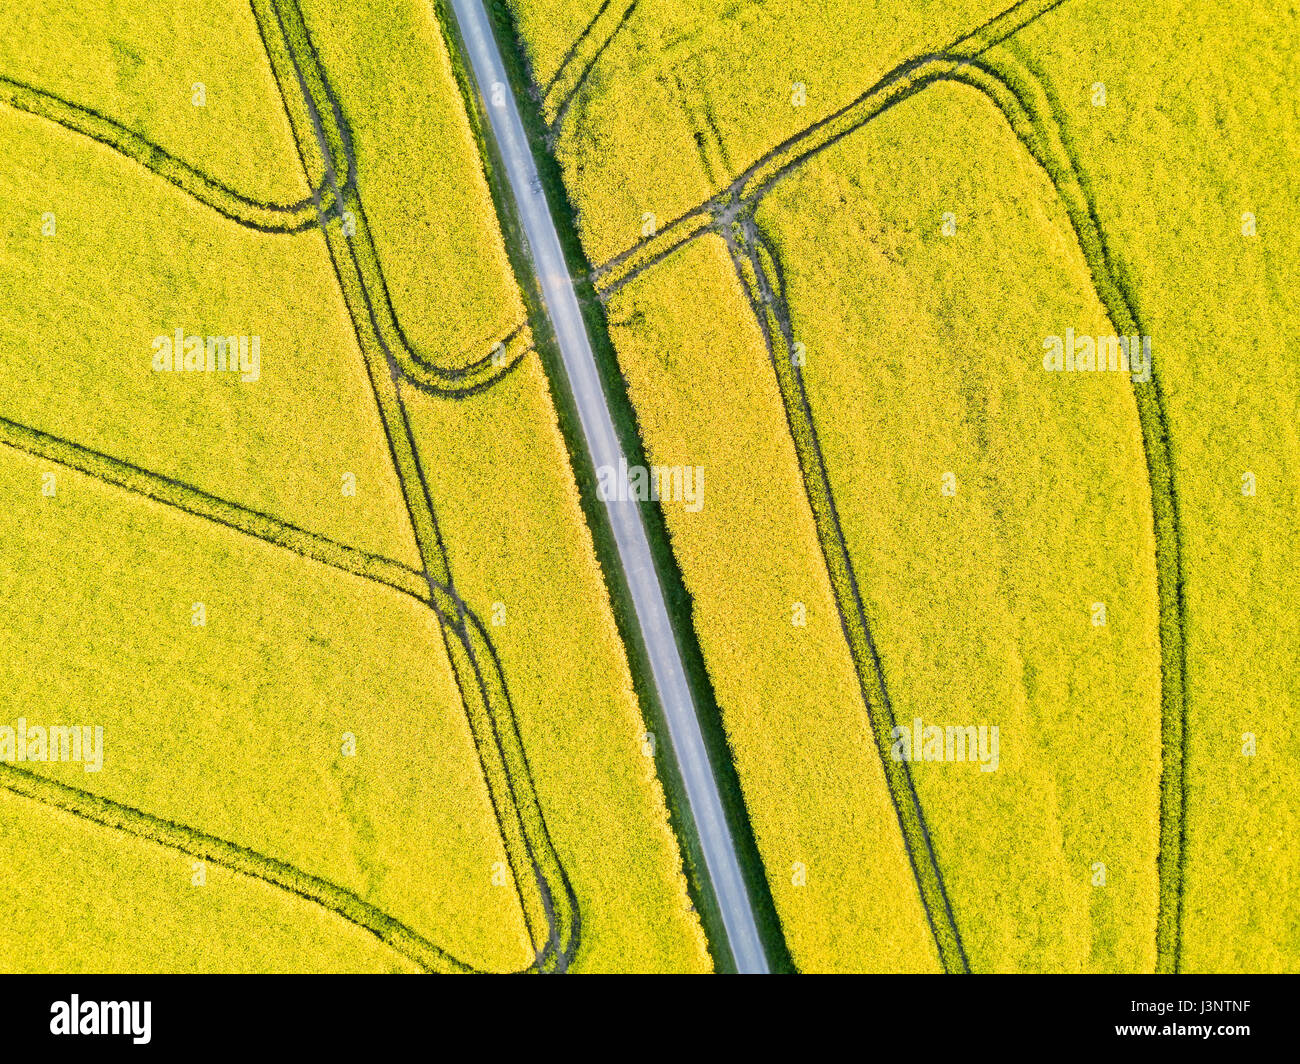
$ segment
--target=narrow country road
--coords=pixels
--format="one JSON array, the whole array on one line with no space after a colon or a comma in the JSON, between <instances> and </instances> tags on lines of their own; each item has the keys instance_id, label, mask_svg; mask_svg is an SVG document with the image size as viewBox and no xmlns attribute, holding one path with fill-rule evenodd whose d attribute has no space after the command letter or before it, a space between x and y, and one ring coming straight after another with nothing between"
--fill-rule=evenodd
<instances>
[{"instance_id":1,"label":"narrow country road","mask_svg":"<svg viewBox=\"0 0 1300 1064\"><path fill-rule=\"evenodd\" d=\"M637 502L608 501L606 505L669 732L736 967L746 973L766 973L768 967L696 713ZM484 102L530 248L547 311L554 328L587 446L596 467L624 468L621 451L563 252L483 0L450 0L467 52L467 57Z\"/></svg>"}]
</instances>

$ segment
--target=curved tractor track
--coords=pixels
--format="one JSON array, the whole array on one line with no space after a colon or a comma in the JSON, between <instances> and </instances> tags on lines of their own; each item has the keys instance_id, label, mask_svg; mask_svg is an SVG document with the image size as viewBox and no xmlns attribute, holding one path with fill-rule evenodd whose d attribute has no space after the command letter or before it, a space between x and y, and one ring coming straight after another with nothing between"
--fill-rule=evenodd
<instances>
[{"instance_id":1,"label":"curved tractor track","mask_svg":"<svg viewBox=\"0 0 1300 1064\"><path fill-rule=\"evenodd\" d=\"M575 892L551 840L537 797L500 661L484 625L456 591L403 398L403 385L453 399L469 398L503 379L531 348L523 325L504 336L489 354L468 365L440 364L422 356L409 345L393 310L357 186L351 135L295 0L252 0L253 13L292 127L311 195L297 204L267 204L245 197L98 113L7 78L0 78L0 102L60 125L119 152L239 225L266 233L299 233L317 224L323 232L367 370L422 561L422 571L347 546L156 473L1 417L0 443L60 463L111 484L406 594L426 604L437 615L536 957L524 971L566 972L580 943L580 918ZM104 826L143 837L259 879L326 908L371 933L428 972L475 970L351 892L272 857L9 765L0 765L0 787Z\"/></svg>"},{"instance_id":2,"label":"curved tractor track","mask_svg":"<svg viewBox=\"0 0 1300 1064\"><path fill-rule=\"evenodd\" d=\"M798 363L781 268L767 241L749 215L724 233L739 278L761 329L776 376L834 596L891 799L931 933L945 972L967 972L969 965L908 763L888 756L895 720L878 651L870 631L857 576L845 541L813 415Z\"/></svg>"},{"instance_id":3,"label":"curved tractor track","mask_svg":"<svg viewBox=\"0 0 1300 1064\"><path fill-rule=\"evenodd\" d=\"M763 196L783 177L887 111L937 82L956 82L976 89L998 108L1013 133L1050 180L1065 210L1097 295L1118 334L1146 333L1132 296L1110 253L1084 173L1062 132L1060 112L1046 84L1003 46L1020 30L1065 0L1023 0L941 50L919 55L899 65L850 103L769 151L721 192L593 271L592 281L604 299L700 235L718 234L727 242L737 273L768 346L848 645L918 888L944 968L959 972L970 968L908 766L888 757L892 708L852 562L843 537L800 367L792 357L794 338L779 260L754 218ZM1186 609L1179 512L1167 411L1159 374L1153 365L1149 383L1131 382L1142 438L1154 528L1161 669L1161 734L1156 971L1170 973L1180 969L1185 848L1186 772Z\"/></svg>"},{"instance_id":4,"label":"curved tractor track","mask_svg":"<svg viewBox=\"0 0 1300 1064\"><path fill-rule=\"evenodd\" d=\"M548 126L551 138L557 137L573 107L579 98L594 68L632 16L640 0L636 0L614 7L609 0L605 0L566 54L558 69L542 92L542 101L555 112ZM570 82L570 71L578 62L582 64ZM551 97L557 92L561 94L557 101L551 102Z\"/></svg>"},{"instance_id":5,"label":"curved tractor track","mask_svg":"<svg viewBox=\"0 0 1300 1064\"><path fill-rule=\"evenodd\" d=\"M298 234L343 217L356 233L357 255L369 284L380 295L375 324L383 333L408 380L421 389L443 397L458 398L477 394L505 375L531 350L528 334L522 323L486 345L487 352L466 365L460 360L441 364L416 351L405 336L391 302L357 187L355 154L350 131L327 83L321 82L319 91L328 103L332 173L344 175L339 182L339 196L333 196L318 183L307 198L291 204L266 203L248 197L170 154L167 150L97 112L11 78L0 75L0 103L64 127L125 156L224 217L248 229L269 234Z\"/></svg>"}]
</instances>

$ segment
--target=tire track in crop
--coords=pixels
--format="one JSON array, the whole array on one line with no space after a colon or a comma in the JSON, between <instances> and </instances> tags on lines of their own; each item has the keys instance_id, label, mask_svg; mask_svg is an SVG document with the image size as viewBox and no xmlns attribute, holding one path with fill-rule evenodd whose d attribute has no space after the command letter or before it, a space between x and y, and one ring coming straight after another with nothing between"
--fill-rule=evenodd
<instances>
[{"instance_id":1,"label":"tire track in crop","mask_svg":"<svg viewBox=\"0 0 1300 1064\"><path fill-rule=\"evenodd\" d=\"M455 592L448 560L402 393L404 370L372 295L373 246L360 225L361 240L340 226L329 226L324 201L317 205L335 273L350 313L433 598L439 585L450 590L458 605L455 623L441 625L498 821L540 970L566 971L578 944L580 925L576 896L547 830L496 651L485 635L476 652L467 612ZM346 192L333 170L323 104L336 107L296 0L252 0L253 9L295 136L299 157L312 187L321 187L341 208L352 198L362 219L358 194ZM464 640L461 654L451 633ZM324 170L321 181L313 180L313 171Z\"/></svg>"},{"instance_id":2,"label":"tire track in crop","mask_svg":"<svg viewBox=\"0 0 1300 1064\"><path fill-rule=\"evenodd\" d=\"M300 160L310 177L309 153L319 149L322 161L311 201L313 223L322 226L363 353L425 568L418 573L388 559L367 554L40 431L0 418L0 442L64 462L109 482L409 594L428 604L439 618L448 655L466 709L493 810L505 846L536 958L531 970L566 970L578 945L580 925L576 896L546 831L498 656L482 623L454 590L400 391L401 382L456 399L476 394L504 377L530 349L522 326L509 333L489 355L467 366L448 368L425 363L406 341L392 308L355 184L355 160L350 133L294 1L253 0L253 13L295 135ZM229 190L101 116L20 85L6 101L92 137L147 166L164 162L161 176L201 199L218 199ZM354 245L346 226L328 226L354 206L360 238ZM340 249L352 263L356 278L345 277ZM345 159L347 172L340 183L336 163ZM377 373L376 352L381 352L386 374ZM370 294L372 287L383 295L378 307ZM381 378L391 382L391 393L382 391ZM231 192L234 203L253 203ZM226 216L243 225L236 209Z\"/></svg>"},{"instance_id":3,"label":"tire track in crop","mask_svg":"<svg viewBox=\"0 0 1300 1064\"><path fill-rule=\"evenodd\" d=\"M554 73L545 86L540 86L540 98L543 102L550 96L570 65L575 61L579 50L593 33L596 27L611 5L612 0L602 0L596 11L563 56Z\"/></svg>"},{"instance_id":4,"label":"tire track in crop","mask_svg":"<svg viewBox=\"0 0 1300 1064\"><path fill-rule=\"evenodd\" d=\"M1161 674L1161 753L1156 954L1158 973L1177 973L1181 968L1183 900L1186 846L1187 690L1187 615L1179 497L1174 478L1173 446L1160 374L1153 361L1149 382L1131 381L1142 438L1154 530ZM1063 133L1059 110L1044 82L1005 51L949 72L944 78L976 87L998 108L1021 143L1049 178L1068 216L1097 295L1119 335L1149 334L1138 313L1131 290L1114 264L1083 171Z\"/></svg>"},{"instance_id":5,"label":"tire track in crop","mask_svg":"<svg viewBox=\"0 0 1300 1064\"><path fill-rule=\"evenodd\" d=\"M294 204L272 204L251 199L173 156L164 149L97 112L11 78L0 76L0 103L64 127L122 155L244 228L267 234L299 234L322 224L316 203L322 201L322 189L316 185L308 197ZM404 333L392 305L356 185L356 160L350 131L327 83L319 89L328 101L327 139L335 173L343 172L342 197L328 197L326 221L335 220L357 230L361 244L359 251L371 287L383 294L378 320L407 377L421 389L442 397L461 398L476 395L506 376L532 348L527 328L520 324L491 344L488 353L466 365L433 363L416 351Z\"/></svg>"},{"instance_id":6,"label":"tire track in crop","mask_svg":"<svg viewBox=\"0 0 1300 1064\"><path fill-rule=\"evenodd\" d=\"M1051 182L1067 214L1098 298L1119 335L1146 334L1131 293L1114 266L1083 172L1061 131L1059 112L1044 84L1003 49L992 53L993 44L983 44L967 53L946 53L917 57L884 79L860 103L861 109L844 128L824 127L825 136L768 175L755 174L756 184L732 213L747 218L775 182L811 157L930 85L946 80L976 88L996 106L1017 138ZM1150 382L1131 382L1140 425L1154 529L1161 666L1161 756L1156 954L1158 972L1177 973L1181 963L1181 934L1186 842L1186 611L1178 497L1173 478L1173 458L1165 400L1158 370L1153 365ZM1004 43L1010 35L1003 27L994 44ZM1060 4L1042 4L1042 13Z\"/></svg>"},{"instance_id":7,"label":"tire track in crop","mask_svg":"<svg viewBox=\"0 0 1300 1064\"><path fill-rule=\"evenodd\" d=\"M743 172L722 193L702 203L592 272L603 300L696 237L709 232L724 236L771 353L775 342L791 343L783 292L773 292L762 267L765 256L777 271L780 267L752 220L759 203L774 184L806 161L930 85L946 80L965 84L983 93L998 109L1029 154L1046 173L1066 211L1099 300L1119 334L1145 333L1131 291L1114 265L1084 173L1062 131L1061 112L1044 80L1014 60L1006 49L989 54L1023 28L1061 5L1065 0L1022 0L938 52L919 55L897 66L849 104L778 145ZM1159 374L1153 364L1150 382L1132 382L1142 438L1155 535L1161 674L1161 758L1158 868L1157 972L1180 970L1186 838L1186 610L1179 510L1166 405ZM812 435L805 445L816 452L816 427L809 413L805 427ZM794 423L790 426L798 449L801 443ZM782 359L773 356L780 379ZM762 298L765 285L774 307Z\"/></svg>"},{"instance_id":8,"label":"tire track in crop","mask_svg":"<svg viewBox=\"0 0 1300 1064\"><path fill-rule=\"evenodd\" d=\"M554 109L555 115L549 125L552 136L556 136L562 128L569 112L595 66L628 22L641 0L632 0L623 7L615 23L589 57L587 57L573 84L567 88ZM605 0L591 21L577 39L566 55L564 62L543 92L543 103L548 100L568 66L577 61L580 48L591 38L597 24L606 13L613 14L618 8L612 8L610 0Z\"/></svg>"},{"instance_id":9,"label":"tire track in crop","mask_svg":"<svg viewBox=\"0 0 1300 1064\"><path fill-rule=\"evenodd\" d=\"M900 64L848 104L776 146L738 176L730 190L735 200L756 202L771 184L814 155L842 139L879 114L935 80L940 75L933 67L935 63L948 63L955 68L975 62L980 56L1063 4L1067 0L1020 0L1016 4L938 51L923 53Z\"/></svg>"},{"instance_id":10,"label":"tire track in crop","mask_svg":"<svg viewBox=\"0 0 1300 1064\"><path fill-rule=\"evenodd\" d=\"M424 574L397 561L355 548L293 525L278 518L213 495L191 485L0 416L0 443L20 452L63 465L102 482L244 534L347 573L383 585L428 604L429 600Z\"/></svg>"},{"instance_id":11,"label":"tire track in crop","mask_svg":"<svg viewBox=\"0 0 1300 1064\"><path fill-rule=\"evenodd\" d=\"M505 345L467 366L441 366L421 356L409 342L396 316L356 181L347 178L355 172L355 151L350 128L295 0L252 0L251 7L294 135L298 154L315 194L314 205L335 265L334 271L351 312L353 303L364 304L365 315L387 358L415 387L444 397L463 398L478 394L508 374L531 348L522 325L500 342ZM354 267L349 275L338 269L338 247L343 244ZM348 162L348 175L340 180L334 161L341 154ZM307 160L320 152L318 166ZM350 223L328 225L332 218ZM320 171L313 180L312 169Z\"/></svg>"},{"instance_id":12,"label":"tire track in crop","mask_svg":"<svg viewBox=\"0 0 1300 1064\"><path fill-rule=\"evenodd\" d=\"M393 917L348 890L293 865L223 839L64 784L0 760L0 787L44 806L53 808L106 828L155 843L259 881L321 907L374 936L427 973L470 973L473 969Z\"/></svg>"},{"instance_id":13,"label":"tire track in crop","mask_svg":"<svg viewBox=\"0 0 1300 1064\"><path fill-rule=\"evenodd\" d=\"M852 101L775 146L738 175L729 186L593 270L592 281L604 299L693 238L709 231L721 233L743 206L753 209L770 186L816 153L843 138L877 115L884 106L893 106L938 76L933 71L922 85L916 84L918 70L941 59L956 64L966 64L1062 4L1067 0L1021 0L936 52L927 52L899 64Z\"/></svg>"},{"instance_id":14,"label":"tire track in crop","mask_svg":"<svg viewBox=\"0 0 1300 1064\"><path fill-rule=\"evenodd\" d=\"M590 279L599 297L605 302L620 289L694 239L703 235L720 232L721 218L725 209L721 203L710 200L657 229L654 235L639 242L593 270Z\"/></svg>"},{"instance_id":15,"label":"tire track in crop","mask_svg":"<svg viewBox=\"0 0 1300 1064\"><path fill-rule=\"evenodd\" d=\"M318 203L334 273L344 296L360 348L432 596L435 583L451 586L450 575L410 424L400 393L401 369L385 342L366 285L362 256L355 254L347 231L331 230L324 225L325 205ZM491 720L491 700L468 639L464 617L459 613L451 624L440 625L447 654L466 710L494 814L503 840L530 939L538 955L538 968L552 951L555 938L553 913L546 911L547 890L528 842L498 738ZM326 146L330 134L322 120L317 95L324 95L324 75L296 3L254 2L253 8L279 90L289 114L300 161L311 182L315 151L322 153L320 182L335 202L342 200L341 186L331 168ZM455 653L451 632L466 636L466 654ZM529 891L526 871L530 867L539 889L535 900ZM553 933L542 935L540 925L549 924Z\"/></svg>"},{"instance_id":16,"label":"tire track in crop","mask_svg":"<svg viewBox=\"0 0 1300 1064\"><path fill-rule=\"evenodd\" d=\"M177 158L163 148L91 108L75 104L10 77L0 76L0 102L16 110L42 118L88 138L128 158L225 217L247 228L274 234L293 234L310 230L318 223L313 194L291 204L277 204L250 198ZM335 160L347 174L349 183L356 177L351 160Z\"/></svg>"},{"instance_id":17,"label":"tire track in crop","mask_svg":"<svg viewBox=\"0 0 1300 1064\"><path fill-rule=\"evenodd\" d=\"M430 581L426 574L388 558L372 554L297 527L272 516L211 495L197 488L5 418L0 418L0 442L18 451L58 463L107 484L179 510L199 520L214 523L336 569L392 589L431 607L444 626L450 626L460 646L459 656L485 659L496 673L491 687L504 689L503 675L483 622L451 587ZM92 803L102 800L88 792L76 792Z\"/></svg>"},{"instance_id":18,"label":"tire track in crop","mask_svg":"<svg viewBox=\"0 0 1300 1064\"><path fill-rule=\"evenodd\" d=\"M539 818L527 819L516 790L510 760L527 770L520 751L505 746L514 729L506 733L499 726L494 706L509 709L509 698L501 683L488 688L472 643L465 641L462 653L444 625L443 638L469 719L490 795L534 947L546 943L539 953L539 967L558 951L559 928L546 876L556 868L542 869L533 838L545 838L545 827ZM437 584L450 585L451 576L400 389L404 378L390 352L383 348L381 340L365 332L362 314L374 314L363 286L355 276L344 276L344 256L349 252L331 240L331 256L353 318L400 485L431 589ZM459 612L451 619L450 630L468 640L464 614ZM356 270L357 261L349 258L347 262ZM530 883L537 887L537 894L531 893Z\"/></svg>"},{"instance_id":19,"label":"tire track in crop","mask_svg":"<svg viewBox=\"0 0 1300 1064\"><path fill-rule=\"evenodd\" d=\"M429 606L443 624L450 627L459 645L453 653L463 660L485 661L494 675L484 685L508 699L500 663L482 621L451 587L428 579L428 574L294 526L277 518L212 495L194 487L30 427L0 417L0 442L13 449L75 469L100 481L182 511L198 519L217 524L355 576L386 586ZM507 702L506 709L513 717L513 711ZM488 712L501 712L489 706Z\"/></svg>"}]
</instances>

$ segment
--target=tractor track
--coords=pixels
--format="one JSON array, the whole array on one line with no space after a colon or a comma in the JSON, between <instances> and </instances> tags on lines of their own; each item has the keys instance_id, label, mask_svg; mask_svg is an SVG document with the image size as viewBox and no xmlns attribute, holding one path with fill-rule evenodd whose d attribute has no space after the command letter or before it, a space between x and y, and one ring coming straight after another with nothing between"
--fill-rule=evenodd
<instances>
[{"instance_id":1,"label":"tractor track","mask_svg":"<svg viewBox=\"0 0 1300 1064\"><path fill-rule=\"evenodd\" d=\"M15 110L44 119L91 140L123 156L243 228L270 235L296 235L312 230L322 224L317 202L323 195L318 185L307 198L293 204L276 204L251 199L170 154L167 150L97 112L11 78L0 76L0 102ZM341 218L351 210L349 222L359 233L358 257L364 262L367 278L381 295L381 309L377 319L409 380L422 390L444 398L464 398L478 394L509 373L532 348L526 327L521 323L485 345L489 350L466 364L461 358L442 365L421 355L408 340L392 305L357 187L356 162L350 131L329 88L325 85L335 136L329 138L334 170L346 174L340 186L342 197L328 199L325 222Z\"/></svg>"},{"instance_id":2,"label":"tractor track","mask_svg":"<svg viewBox=\"0 0 1300 1064\"><path fill-rule=\"evenodd\" d=\"M429 580L427 574L396 561L355 548L298 527L267 514L215 496L190 485L5 418L0 418L0 443L17 451L58 463L103 483L181 511L199 520L219 525L318 563L390 589L428 606L454 634L461 647L460 656L485 660L494 674L488 688L504 690L504 675L483 623L452 587ZM64 788L68 792L82 795L89 807L106 800L87 792ZM68 793L62 807L75 812ZM268 856L271 865L291 867ZM257 877L278 884L274 875ZM472 970L456 961L453 969ZM195 838L214 838L196 830ZM232 866L237 871L249 873L244 866ZM15 769L22 776L33 776L25 770ZM172 824L178 831L194 830ZM481 648L475 653L471 640ZM40 800L35 791L28 796ZM23 784L29 791L36 785Z\"/></svg>"},{"instance_id":3,"label":"tractor track","mask_svg":"<svg viewBox=\"0 0 1300 1064\"><path fill-rule=\"evenodd\" d=\"M296 866L198 830L67 785L0 760L0 787L24 798L112 830L156 843L269 885L321 907L374 936L427 973L470 973L473 969L393 917L348 890Z\"/></svg>"},{"instance_id":4,"label":"tractor track","mask_svg":"<svg viewBox=\"0 0 1300 1064\"><path fill-rule=\"evenodd\" d=\"M801 476L834 595L841 626L859 682L859 688L915 882L944 972L967 973L970 968L908 762L895 761L889 754L895 720L879 654L868 621L859 583L842 529L816 427L798 361L794 356L794 339L782 272L772 248L752 217L744 216L723 234L739 278L764 337L783 402L788 428L799 460Z\"/></svg>"},{"instance_id":5,"label":"tractor track","mask_svg":"<svg viewBox=\"0 0 1300 1064\"><path fill-rule=\"evenodd\" d=\"M564 94L555 106L555 115L550 124L551 136L558 136L571 109L585 85L593 69L631 18L641 0L631 0L613 27L584 64L575 82ZM605 3L571 50L565 62L574 60L579 46L588 38L596 22L609 6ZM552 86L564 70L563 66L552 81ZM551 90L549 87L543 99L549 96Z\"/></svg>"}]
</instances>

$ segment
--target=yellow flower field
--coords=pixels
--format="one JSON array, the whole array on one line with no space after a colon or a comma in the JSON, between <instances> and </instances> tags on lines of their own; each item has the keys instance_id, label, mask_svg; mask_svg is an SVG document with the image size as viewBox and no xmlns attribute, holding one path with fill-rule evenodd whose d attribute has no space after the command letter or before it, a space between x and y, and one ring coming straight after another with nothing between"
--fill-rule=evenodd
<instances>
[{"instance_id":1,"label":"yellow flower field","mask_svg":"<svg viewBox=\"0 0 1300 1064\"><path fill-rule=\"evenodd\" d=\"M529 0L510 4L629 399L651 462L703 463L714 512L662 510L786 947L795 966L870 970L892 966L872 923L884 915L843 899L812 902L816 876L791 890L788 830L837 855L852 897L878 904L880 832L846 820L861 802L836 759L858 742L882 766L855 772L890 798L925 927L945 970L1191 970L1294 968L1300 930L1286 887L1298 795L1283 767L1293 755L1294 282L1284 264L1290 243L1297 132L1280 103L1295 72L1296 25L1287 15L1246 5L1180 4L1142 17L1117 0L986 4L986 10L864 4L860 19L803 5L738 4L721 21L661 3L576 4L559 20ZM742 630L816 596L793 587L788 552L829 579L832 633L804 679L782 656L791 634ZM1000 723L1001 756L994 770L899 755L899 735ZM1124 350L1123 372L1050 375ZM855 707L857 732L794 707ZM791 749L811 755L827 784L810 792ZM668 175L646 164L652 144L676 161Z\"/></svg>"},{"instance_id":2,"label":"yellow flower field","mask_svg":"<svg viewBox=\"0 0 1300 1064\"><path fill-rule=\"evenodd\" d=\"M429 970L708 969L712 962L687 890L654 762L641 754L645 724L573 479L436 10L415 2L394 12L264 0L210 12L206 33L235 24L243 70L184 106L225 124L223 137L155 108L140 122L141 97L166 93L177 60L133 65L122 56L186 45L164 31L180 14L164 4L153 19L128 19L106 53L87 21L114 17L112 4L47 23L37 64L10 59L1 116L7 141L5 270L21 298L5 318L0 368L8 406L0 414L6 480L5 724L31 759L0 751L9 861L2 895L7 928L69 886L70 868L40 870L66 854L100 890L77 888L91 944L3 941L4 967L26 970ZM49 759L34 737L85 721L103 733L97 770ZM268 166L229 151L230 111L202 110L219 99L261 126ZM398 95L385 33L414 37L401 61L418 65L421 92ZM468 484L486 500L519 499L493 526L472 522L461 498ZM151 939L142 943L120 909L128 897L162 911ZM537 513L512 536L508 569L498 568L493 545L521 505ZM98 78L38 80L62 51ZM499 390L511 390L511 436L494 428ZM377 26L374 53L356 47ZM512 627L495 627L498 598ZM522 485L510 464L536 471Z\"/></svg>"},{"instance_id":3,"label":"yellow flower field","mask_svg":"<svg viewBox=\"0 0 1300 1064\"><path fill-rule=\"evenodd\" d=\"M668 0L40 0L8 11L0 41L0 499L0 972L705 973L709 972L1156 973L1294 971L1300 964L1297 615L1300 291L1295 272L1300 22L1286 5L1184 0L1150 10L1122 0L740 0L720 6Z\"/></svg>"}]
</instances>

